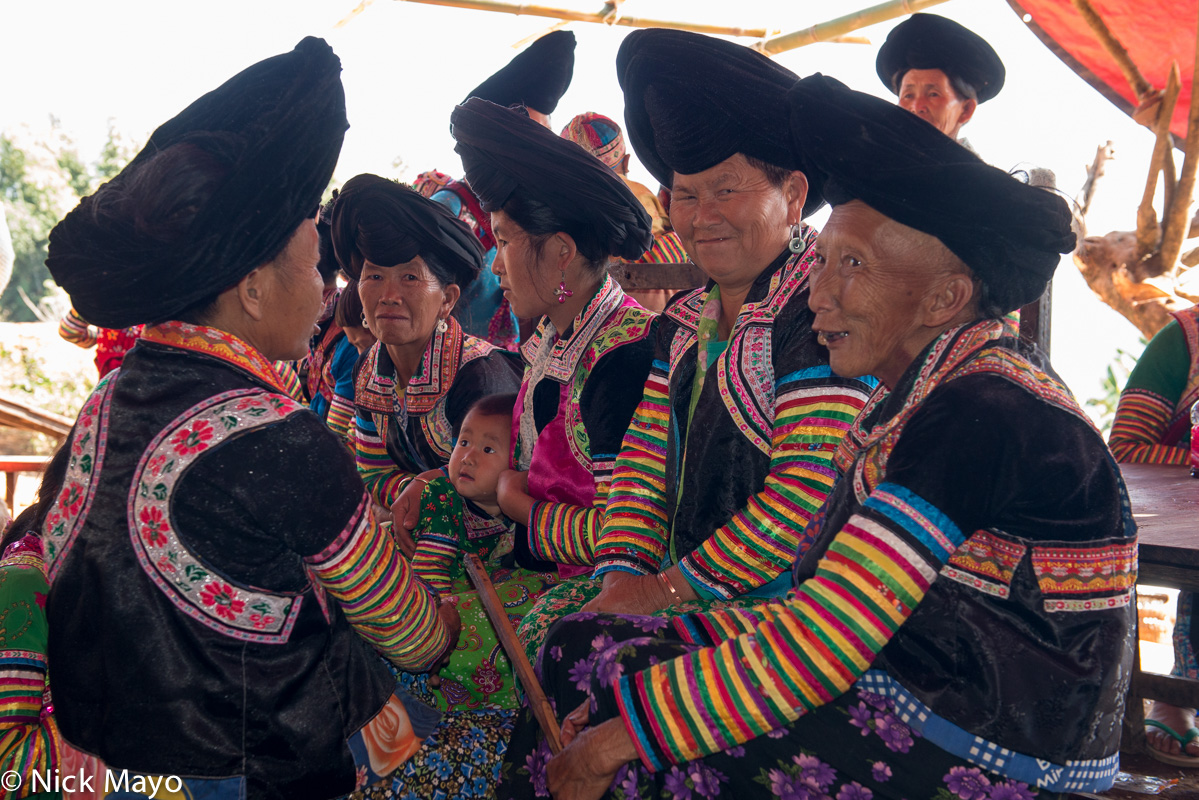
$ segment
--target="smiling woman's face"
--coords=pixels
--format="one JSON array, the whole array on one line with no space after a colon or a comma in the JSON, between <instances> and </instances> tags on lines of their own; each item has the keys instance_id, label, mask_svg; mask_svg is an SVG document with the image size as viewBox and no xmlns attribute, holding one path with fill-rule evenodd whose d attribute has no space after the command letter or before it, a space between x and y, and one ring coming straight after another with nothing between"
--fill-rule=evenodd
<instances>
[{"instance_id":1,"label":"smiling woman's face","mask_svg":"<svg viewBox=\"0 0 1199 800\"><path fill-rule=\"evenodd\" d=\"M410 261L392 266L381 266L368 261L364 261L359 282L359 294L370 331L385 345L400 346L422 344L429 340L438 321L448 316L458 296L456 285L442 287L421 256Z\"/></svg>"},{"instance_id":2,"label":"smiling woman's face","mask_svg":"<svg viewBox=\"0 0 1199 800\"><path fill-rule=\"evenodd\" d=\"M672 187L670 211L671 222L689 256L716 283L750 281L783 252L791 236L791 225L798 223L808 184L801 173L792 173L783 186L775 186L762 170L750 164L743 154L737 154L703 172L687 175L675 174Z\"/></svg>"}]
</instances>

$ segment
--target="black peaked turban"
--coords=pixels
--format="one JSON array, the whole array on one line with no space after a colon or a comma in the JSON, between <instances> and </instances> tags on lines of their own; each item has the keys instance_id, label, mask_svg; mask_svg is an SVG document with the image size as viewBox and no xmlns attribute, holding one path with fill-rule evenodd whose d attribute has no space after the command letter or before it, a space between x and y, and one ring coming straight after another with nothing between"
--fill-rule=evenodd
<instances>
[{"instance_id":1,"label":"black peaked turban","mask_svg":"<svg viewBox=\"0 0 1199 800\"><path fill-rule=\"evenodd\" d=\"M486 211L499 210L517 191L548 206L565 225L565 232L577 238L594 239L607 254L630 260L639 258L652 243L652 220L623 180L587 150L559 136L518 111L501 107L474 97L452 111L451 132L457 142L455 150L462 158L466 180Z\"/></svg>"},{"instance_id":2,"label":"black peaked turban","mask_svg":"<svg viewBox=\"0 0 1199 800\"><path fill-rule=\"evenodd\" d=\"M996 96L1005 84L1005 67L995 50L980 36L956 22L938 15L917 13L891 30L876 58L876 71L880 79L893 93L898 94L902 75L912 69L938 69L951 76L957 76L975 89L978 102L984 102Z\"/></svg>"},{"instance_id":3,"label":"black peaked turban","mask_svg":"<svg viewBox=\"0 0 1199 800\"><path fill-rule=\"evenodd\" d=\"M483 264L484 250L477 237L466 224L451 214L440 204L397 182L370 174L361 174L347 182L331 206L331 236L335 253L343 269L356 281L360 278L364 261L388 267L410 261L418 256L434 262L453 277L452 281L464 290L478 275Z\"/></svg>"},{"instance_id":4,"label":"black peaked turban","mask_svg":"<svg viewBox=\"0 0 1199 800\"><path fill-rule=\"evenodd\" d=\"M573 76L576 41L574 33L569 31L554 31L538 39L468 94L466 99L478 97L502 106L523 105L547 115L553 113L569 86Z\"/></svg>"},{"instance_id":5,"label":"black peaked turban","mask_svg":"<svg viewBox=\"0 0 1199 800\"><path fill-rule=\"evenodd\" d=\"M787 169L803 171L809 180L809 190L802 214L808 216L823 204L817 175L810 172L804 153L794 150L790 136L786 94L798 76L748 47L704 35L668 29L636 30L625 38L616 58L617 76L625 98L625 131L640 161L663 186L671 186L673 173L694 174L710 168L738 153Z\"/></svg>"},{"instance_id":6,"label":"black peaked turban","mask_svg":"<svg viewBox=\"0 0 1199 800\"><path fill-rule=\"evenodd\" d=\"M799 81L790 94L793 123L792 134L824 173L825 198L834 206L856 199L897 222L936 237L974 272L1006 313L1038 298L1043 292L1063 253L1071 252L1075 244L1068 203L1049 190L1031 186L991 166L917 116L879 98L851 90L834 79L817 74Z\"/></svg>"},{"instance_id":7,"label":"black peaked turban","mask_svg":"<svg viewBox=\"0 0 1199 800\"><path fill-rule=\"evenodd\" d=\"M198 99L155 131L141 152L114 178L80 203L51 231L47 267L82 316L95 325L116 328L169 319L232 286L252 270L277 256L303 220L313 217L337 162L347 124L340 61L325 41L308 36L293 51L258 62ZM205 157L228 165L228 171L198 208L190 225L164 239L147 233L130 204L128 190L172 147L183 143L199 149Z\"/></svg>"}]
</instances>

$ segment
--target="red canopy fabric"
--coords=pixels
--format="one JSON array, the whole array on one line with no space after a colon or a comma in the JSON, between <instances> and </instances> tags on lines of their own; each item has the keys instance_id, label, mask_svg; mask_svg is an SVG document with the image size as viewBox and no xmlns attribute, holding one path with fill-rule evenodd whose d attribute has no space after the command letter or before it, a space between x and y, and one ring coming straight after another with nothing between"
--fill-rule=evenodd
<instances>
[{"instance_id":1,"label":"red canopy fabric","mask_svg":"<svg viewBox=\"0 0 1199 800\"><path fill-rule=\"evenodd\" d=\"M1172 61L1177 61L1180 69L1181 89L1170 130L1181 141L1186 135L1186 124L1191 98L1199 0L1091 0L1091 5L1125 48L1145 79L1157 89L1164 89ZM1009 4L1044 44L1094 88L1128 114L1138 105L1134 92L1115 61L1107 52L1070 0L1008 0Z\"/></svg>"}]
</instances>

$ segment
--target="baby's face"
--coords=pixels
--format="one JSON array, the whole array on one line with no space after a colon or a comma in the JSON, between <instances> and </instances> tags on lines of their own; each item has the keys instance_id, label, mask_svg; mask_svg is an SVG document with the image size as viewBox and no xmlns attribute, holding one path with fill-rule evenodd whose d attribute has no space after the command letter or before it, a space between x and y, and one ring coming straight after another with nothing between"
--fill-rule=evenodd
<instances>
[{"instance_id":1,"label":"baby's face","mask_svg":"<svg viewBox=\"0 0 1199 800\"><path fill-rule=\"evenodd\" d=\"M478 414L470 411L464 419L448 464L449 480L462 497L484 504L494 504L496 500L496 491L499 474L509 467L511 418L507 416Z\"/></svg>"}]
</instances>

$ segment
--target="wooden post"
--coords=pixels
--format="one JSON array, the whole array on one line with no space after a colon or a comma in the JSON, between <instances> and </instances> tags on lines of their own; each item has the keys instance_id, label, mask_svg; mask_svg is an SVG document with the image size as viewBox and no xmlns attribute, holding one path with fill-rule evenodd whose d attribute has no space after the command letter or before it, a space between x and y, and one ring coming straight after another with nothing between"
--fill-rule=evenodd
<instances>
[{"instance_id":1,"label":"wooden post","mask_svg":"<svg viewBox=\"0 0 1199 800\"><path fill-rule=\"evenodd\" d=\"M1170 139L1170 125L1180 88L1179 65L1174 61L1171 66L1165 92L1160 104L1155 129L1156 138L1151 160L1149 173L1140 206L1137 213L1137 250L1138 260L1142 260L1155 251L1161 240L1161 233L1153 203L1159 174L1166 168L1166 158L1172 146Z\"/></svg>"},{"instance_id":2,"label":"wooden post","mask_svg":"<svg viewBox=\"0 0 1199 800\"><path fill-rule=\"evenodd\" d=\"M1088 0L1073 0L1074 7L1095 34L1100 43L1117 64L1139 100L1154 90L1152 85L1144 78L1124 47L1114 35Z\"/></svg>"},{"instance_id":3,"label":"wooden post","mask_svg":"<svg viewBox=\"0 0 1199 800\"><path fill-rule=\"evenodd\" d=\"M556 755L562 751L560 729L552 708L539 682L483 564L477 554L464 554L464 566L468 577L478 592L479 597L499 639L500 643L512 664L515 672L525 691L530 708L544 734L551 752Z\"/></svg>"},{"instance_id":4,"label":"wooden post","mask_svg":"<svg viewBox=\"0 0 1199 800\"><path fill-rule=\"evenodd\" d=\"M1162 222L1162 233L1157 270L1148 272L1150 276L1171 273L1177 271L1177 261L1188 225L1196 178L1196 173L1199 168L1199 116L1199 103L1192 98L1189 108L1186 141L1186 153L1178 182L1170 203L1164 210ZM1193 66L1192 87L1199 85L1199 50L1197 50L1195 62Z\"/></svg>"}]
</instances>

